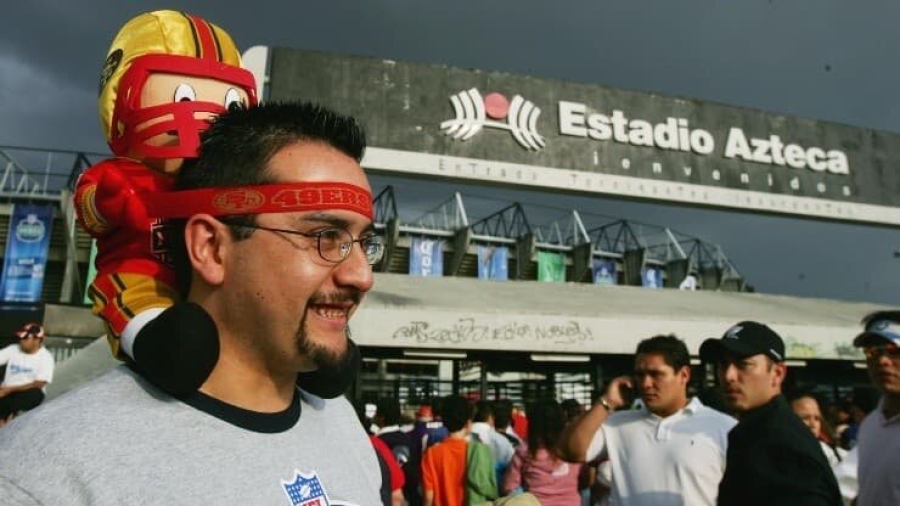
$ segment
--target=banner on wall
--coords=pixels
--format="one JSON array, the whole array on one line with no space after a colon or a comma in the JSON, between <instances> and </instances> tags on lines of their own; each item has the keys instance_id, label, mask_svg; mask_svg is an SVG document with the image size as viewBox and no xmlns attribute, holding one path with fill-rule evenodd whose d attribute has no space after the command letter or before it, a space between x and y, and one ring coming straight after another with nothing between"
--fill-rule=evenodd
<instances>
[{"instance_id":1,"label":"banner on wall","mask_svg":"<svg viewBox=\"0 0 900 506\"><path fill-rule=\"evenodd\" d=\"M566 274L564 259L563 255L559 253L543 251L538 251L538 281L549 282L564 282Z\"/></svg>"},{"instance_id":2,"label":"banner on wall","mask_svg":"<svg viewBox=\"0 0 900 506\"><path fill-rule=\"evenodd\" d=\"M88 270L84 292L83 303L87 305L91 305L92 301L89 296L89 289L96 276L96 270L95 263L97 252L96 240L92 239L91 242L91 246L90 257L88 265Z\"/></svg>"},{"instance_id":3,"label":"banner on wall","mask_svg":"<svg viewBox=\"0 0 900 506\"><path fill-rule=\"evenodd\" d=\"M592 266L594 283L600 285L612 286L617 284L617 271L615 261L610 261L595 259Z\"/></svg>"},{"instance_id":4,"label":"banner on wall","mask_svg":"<svg viewBox=\"0 0 900 506\"><path fill-rule=\"evenodd\" d=\"M478 257L478 279L501 280L508 280L508 248L505 246L494 246L478 245L477 251Z\"/></svg>"},{"instance_id":5,"label":"banner on wall","mask_svg":"<svg viewBox=\"0 0 900 506\"><path fill-rule=\"evenodd\" d=\"M49 205L30 205L14 204L11 216L2 274L0 278L0 300L11 302L38 302L41 297L48 254L54 209Z\"/></svg>"},{"instance_id":6,"label":"banner on wall","mask_svg":"<svg viewBox=\"0 0 900 506\"><path fill-rule=\"evenodd\" d=\"M420 238L411 238L410 255L409 274L414 276L437 277L443 276L443 242L439 240Z\"/></svg>"},{"instance_id":7,"label":"banner on wall","mask_svg":"<svg viewBox=\"0 0 900 506\"><path fill-rule=\"evenodd\" d=\"M651 288L655 289L662 288L663 284L662 274L662 270L656 267L651 267L649 266L642 269L642 286L646 288Z\"/></svg>"}]
</instances>

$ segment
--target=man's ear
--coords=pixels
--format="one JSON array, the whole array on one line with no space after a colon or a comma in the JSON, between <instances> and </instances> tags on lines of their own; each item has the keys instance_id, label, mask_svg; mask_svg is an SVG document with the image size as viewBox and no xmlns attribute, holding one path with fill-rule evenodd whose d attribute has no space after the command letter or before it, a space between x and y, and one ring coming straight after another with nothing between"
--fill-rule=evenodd
<instances>
[{"instance_id":1,"label":"man's ear","mask_svg":"<svg viewBox=\"0 0 900 506\"><path fill-rule=\"evenodd\" d=\"M690 382L692 370L690 365L688 365L683 367L678 371L678 375L682 378L682 380L686 385Z\"/></svg>"},{"instance_id":2,"label":"man's ear","mask_svg":"<svg viewBox=\"0 0 900 506\"><path fill-rule=\"evenodd\" d=\"M787 365L783 362L778 362L774 364L774 371L773 380L774 386L780 387L783 383L786 377L787 373Z\"/></svg>"},{"instance_id":3,"label":"man's ear","mask_svg":"<svg viewBox=\"0 0 900 506\"><path fill-rule=\"evenodd\" d=\"M188 259L191 265L194 280L203 282L209 285L217 286L223 282L225 269L224 262L227 250L233 242L231 234L227 226L208 214L199 214L191 217L187 222L185 228L185 245Z\"/></svg>"}]
</instances>

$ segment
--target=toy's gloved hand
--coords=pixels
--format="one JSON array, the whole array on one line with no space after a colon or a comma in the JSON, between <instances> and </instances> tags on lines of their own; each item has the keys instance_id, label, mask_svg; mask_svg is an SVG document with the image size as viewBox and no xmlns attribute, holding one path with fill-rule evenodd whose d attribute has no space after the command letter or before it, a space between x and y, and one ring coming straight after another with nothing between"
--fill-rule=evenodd
<instances>
[{"instance_id":1,"label":"toy's gloved hand","mask_svg":"<svg viewBox=\"0 0 900 506\"><path fill-rule=\"evenodd\" d=\"M361 367L361 356L358 346L349 338L347 357L342 366L334 370L324 371L319 370L300 373L297 379L297 386L306 391L321 398L330 399L338 397L346 392L356 379Z\"/></svg>"},{"instance_id":2,"label":"toy's gloved hand","mask_svg":"<svg viewBox=\"0 0 900 506\"><path fill-rule=\"evenodd\" d=\"M193 393L204 383L211 373L219 357L219 340L217 328L213 320L203 308L195 303L186 302L176 304L162 312L159 316L147 323L137 335L133 346L135 363L135 368L140 374L166 392L176 397L180 397Z\"/></svg>"},{"instance_id":3,"label":"toy's gloved hand","mask_svg":"<svg viewBox=\"0 0 900 506\"><path fill-rule=\"evenodd\" d=\"M100 216L113 230L125 223L135 230L145 228L148 221L147 211L142 200L135 193L135 189L130 183L126 174L116 170L105 170L98 180L94 200L97 211Z\"/></svg>"}]
</instances>

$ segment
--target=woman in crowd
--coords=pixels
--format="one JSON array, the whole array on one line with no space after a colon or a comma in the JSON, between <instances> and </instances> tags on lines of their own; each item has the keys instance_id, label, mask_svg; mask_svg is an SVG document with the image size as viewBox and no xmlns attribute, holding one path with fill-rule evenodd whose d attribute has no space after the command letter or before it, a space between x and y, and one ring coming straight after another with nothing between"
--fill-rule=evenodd
<instances>
[{"instance_id":1,"label":"woman in crowd","mask_svg":"<svg viewBox=\"0 0 900 506\"><path fill-rule=\"evenodd\" d=\"M565 415L559 403L553 400L539 401L530 413L529 420L530 424L526 442L517 448L503 483L503 491L507 494L513 494L522 491L530 492L538 498L542 506L573 506L581 503L578 487L578 479L582 464L566 462L558 457L557 444L565 423Z\"/></svg>"},{"instance_id":2,"label":"woman in crowd","mask_svg":"<svg viewBox=\"0 0 900 506\"><path fill-rule=\"evenodd\" d=\"M828 460L829 464L833 467L837 464L845 457L847 452L836 444L836 439L825 423L822 414L818 401L811 395L806 394L796 397L791 403L793 410L810 429L819 441L822 447L823 452Z\"/></svg>"}]
</instances>

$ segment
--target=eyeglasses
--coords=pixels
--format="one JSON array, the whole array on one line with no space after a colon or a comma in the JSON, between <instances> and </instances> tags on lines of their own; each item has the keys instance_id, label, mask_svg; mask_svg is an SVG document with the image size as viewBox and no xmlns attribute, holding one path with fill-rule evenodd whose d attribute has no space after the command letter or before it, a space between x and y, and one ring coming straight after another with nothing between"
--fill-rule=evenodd
<instances>
[{"instance_id":1,"label":"eyeglasses","mask_svg":"<svg viewBox=\"0 0 900 506\"><path fill-rule=\"evenodd\" d=\"M348 230L337 228L332 228L309 233L292 230L273 228L247 223L240 223L230 220L219 220L224 223L236 226L267 231L279 234L297 235L303 237L316 239L318 252L321 258L332 263L340 263L348 257L354 243L359 243L369 265L374 265L381 261L384 251L383 237L376 234L367 235L354 239Z\"/></svg>"},{"instance_id":2,"label":"eyeglasses","mask_svg":"<svg viewBox=\"0 0 900 506\"><path fill-rule=\"evenodd\" d=\"M894 360L900 360L900 348L895 344L892 343L888 344L871 346L864 347L864 353L867 359L877 359L884 355L885 355Z\"/></svg>"}]
</instances>

